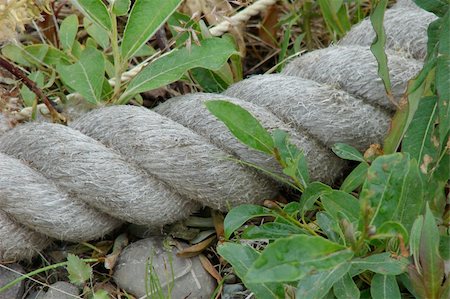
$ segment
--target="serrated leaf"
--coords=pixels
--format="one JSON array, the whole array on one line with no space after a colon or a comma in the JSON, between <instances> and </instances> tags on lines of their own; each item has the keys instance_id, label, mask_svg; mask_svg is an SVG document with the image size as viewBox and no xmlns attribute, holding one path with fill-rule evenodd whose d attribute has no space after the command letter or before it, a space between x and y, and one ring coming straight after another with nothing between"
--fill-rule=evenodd
<instances>
[{"instance_id":1,"label":"serrated leaf","mask_svg":"<svg viewBox=\"0 0 450 299\"><path fill-rule=\"evenodd\" d=\"M312 275L308 275L299 280L297 285L296 298L321 299L328 293L336 282L349 271L350 267L350 263L344 263L337 266L330 270L325 271L321 271Z\"/></svg>"},{"instance_id":2,"label":"serrated leaf","mask_svg":"<svg viewBox=\"0 0 450 299\"><path fill-rule=\"evenodd\" d=\"M131 1L129 0L114 0L113 4L112 5L112 11L115 15L119 16L123 16L127 14L129 9L131 5Z\"/></svg>"},{"instance_id":3,"label":"serrated leaf","mask_svg":"<svg viewBox=\"0 0 450 299\"><path fill-rule=\"evenodd\" d=\"M409 263L408 259L401 257L393 258L390 253L386 252L384 253L374 254L370 256L363 258L357 258L352 260L352 267L356 269L367 270L377 273L387 275L398 275L405 272Z\"/></svg>"},{"instance_id":4,"label":"serrated leaf","mask_svg":"<svg viewBox=\"0 0 450 299\"><path fill-rule=\"evenodd\" d=\"M82 95L88 102L95 104L101 101L102 88L104 80L105 65L104 58L101 52L93 48L86 48L83 52L78 62L72 65L65 66L61 65L57 66L57 70L60 75L63 82L71 88Z\"/></svg>"},{"instance_id":5,"label":"serrated leaf","mask_svg":"<svg viewBox=\"0 0 450 299\"><path fill-rule=\"evenodd\" d=\"M350 275L347 273L333 285L333 292L337 299L359 299L360 297L360 292L358 288Z\"/></svg>"},{"instance_id":6,"label":"serrated leaf","mask_svg":"<svg viewBox=\"0 0 450 299\"><path fill-rule=\"evenodd\" d=\"M125 29L121 46L121 50L122 58L125 60L133 56L136 51L140 49L167 20L181 3L181 0L167 0L163 1L155 0L136 0L131 10Z\"/></svg>"},{"instance_id":7,"label":"serrated leaf","mask_svg":"<svg viewBox=\"0 0 450 299\"><path fill-rule=\"evenodd\" d=\"M254 262L260 255L256 250L246 245L230 243L225 243L218 246L217 250L220 255L232 265L235 272L242 280L246 287L252 291L257 298L267 299L280 298L284 298L284 288L282 283L266 283L260 282L250 283L244 279L249 269Z\"/></svg>"},{"instance_id":8,"label":"serrated leaf","mask_svg":"<svg viewBox=\"0 0 450 299\"><path fill-rule=\"evenodd\" d=\"M270 210L266 208L261 206L248 204L244 204L236 207L231 210L226 216L224 220L225 238L229 238L233 232L243 225L246 222L250 219L257 217L274 215Z\"/></svg>"},{"instance_id":9,"label":"serrated leaf","mask_svg":"<svg viewBox=\"0 0 450 299\"><path fill-rule=\"evenodd\" d=\"M337 143L332 146L332 148L333 152L338 156L343 159L357 161L361 162L365 162L365 160L362 154L355 148L349 145L342 143Z\"/></svg>"},{"instance_id":10,"label":"serrated leaf","mask_svg":"<svg viewBox=\"0 0 450 299\"><path fill-rule=\"evenodd\" d=\"M354 168L350 174L346 177L339 190L349 193L353 191L362 185L366 179L369 166L366 162L361 162L358 166Z\"/></svg>"},{"instance_id":11,"label":"serrated leaf","mask_svg":"<svg viewBox=\"0 0 450 299\"><path fill-rule=\"evenodd\" d=\"M287 282L299 280L313 271L329 270L344 262L349 261L353 256L353 252L344 246L335 243L321 237L315 237L304 235L297 235L291 237L279 239L268 245L249 270L245 278L248 282Z\"/></svg>"},{"instance_id":12,"label":"serrated leaf","mask_svg":"<svg viewBox=\"0 0 450 299\"><path fill-rule=\"evenodd\" d=\"M372 279L370 291L373 299L400 299L401 297L400 291L396 280L395 276L389 275L375 274Z\"/></svg>"},{"instance_id":13,"label":"serrated leaf","mask_svg":"<svg viewBox=\"0 0 450 299\"><path fill-rule=\"evenodd\" d=\"M225 38L211 38L203 41L201 46L194 45L190 49L184 48L178 50L174 50L168 54L161 57L143 69L129 84L125 92L120 99L121 102L126 102L126 100L138 93L154 89L168 84L180 79L185 72L192 68L199 67L215 70L220 68L232 54L238 54L231 39Z\"/></svg>"},{"instance_id":14,"label":"serrated leaf","mask_svg":"<svg viewBox=\"0 0 450 299\"><path fill-rule=\"evenodd\" d=\"M108 299L110 298L108 292L105 290L98 290L93 294L91 299Z\"/></svg>"},{"instance_id":15,"label":"serrated leaf","mask_svg":"<svg viewBox=\"0 0 450 299\"><path fill-rule=\"evenodd\" d=\"M62 22L60 27L59 36L61 45L66 52L71 52L71 49L75 40L77 32L78 32L78 26L79 24L77 15L72 14L65 18Z\"/></svg>"},{"instance_id":16,"label":"serrated leaf","mask_svg":"<svg viewBox=\"0 0 450 299\"><path fill-rule=\"evenodd\" d=\"M112 27L111 22L110 16L107 9L106 5L104 4L102 0L71 0L74 5L87 17L97 24L101 26L106 30L110 31Z\"/></svg>"},{"instance_id":17,"label":"serrated leaf","mask_svg":"<svg viewBox=\"0 0 450 299\"><path fill-rule=\"evenodd\" d=\"M85 283L85 282L89 280L92 274L92 269L89 264L88 264L79 258L79 257L69 253L67 259L67 263L66 270L67 270L69 274L69 278L70 282L74 284L81 285Z\"/></svg>"},{"instance_id":18,"label":"serrated leaf","mask_svg":"<svg viewBox=\"0 0 450 299\"><path fill-rule=\"evenodd\" d=\"M209 111L226 125L230 131L236 138L249 147L265 153L271 155L274 149L274 144L270 134L261 124L256 118L243 108L233 103L223 100L212 100L205 103L206 106Z\"/></svg>"}]
</instances>

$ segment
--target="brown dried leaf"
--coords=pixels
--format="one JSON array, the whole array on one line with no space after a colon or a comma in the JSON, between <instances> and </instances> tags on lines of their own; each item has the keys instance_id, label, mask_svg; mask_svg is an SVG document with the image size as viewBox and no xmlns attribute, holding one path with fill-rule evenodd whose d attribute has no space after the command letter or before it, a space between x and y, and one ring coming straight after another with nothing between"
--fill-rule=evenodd
<instances>
[{"instance_id":1,"label":"brown dried leaf","mask_svg":"<svg viewBox=\"0 0 450 299\"><path fill-rule=\"evenodd\" d=\"M186 248L177 253L177 256L182 257L191 257L199 255L202 252L216 239L216 235L211 237L199 243L192 246Z\"/></svg>"}]
</instances>

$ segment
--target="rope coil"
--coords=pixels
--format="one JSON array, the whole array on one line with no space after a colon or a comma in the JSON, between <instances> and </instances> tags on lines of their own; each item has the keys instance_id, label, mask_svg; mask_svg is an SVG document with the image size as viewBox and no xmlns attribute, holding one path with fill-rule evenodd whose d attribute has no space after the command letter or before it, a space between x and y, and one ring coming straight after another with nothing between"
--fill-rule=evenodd
<instances>
[{"instance_id":1,"label":"rope coil","mask_svg":"<svg viewBox=\"0 0 450 299\"><path fill-rule=\"evenodd\" d=\"M272 159L247 148L234 139L223 124L210 115L203 104L206 100L225 99L241 105L255 115L268 130L280 128L289 132L294 143L304 150L313 179L331 182L341 175L346 163L333 155L329 148L334 142L346 142L362 150L372 143L381 141L387 130L393 107L385 100L383 85L376 75L376 67L368 48L346 45L312 52L291 62L281 74L255 76L235 84L221 95L201 93L182 96L168 100L153 111L131 106L116 106L94 110L78 119L68 127L45 123L31 123L16 127L0 136L0 260L23 259L30 258L50 243L52 238L73 241L87 240L101 237L125 221L157 227L183 219L202 205L223 209L244 203L258 203L275 195L277 185L265 174L234 162L230 159L243 159L281 175L281 170ZM402 94L409 79L417 73L421 65L420 61L405 58L404 52L394 52L389 55L390 68L397 96ZM393 23L397 27L403 24L387 18L409 16L411 12L429 14L416 9L402 9L390 9L386 14L386 29L389 39L398 40L403 36L394 36L388 25ZM415 53L409 43L405 42L406 49L414 57L423 57L422 53ZM431 18L421 17L414 21L426 27ZM423 31L413 38L427 44ZM359 33L351 30L345 40ZM340 62L340 58L346 58L348 62Z\"/></svg>"}]
</instances>

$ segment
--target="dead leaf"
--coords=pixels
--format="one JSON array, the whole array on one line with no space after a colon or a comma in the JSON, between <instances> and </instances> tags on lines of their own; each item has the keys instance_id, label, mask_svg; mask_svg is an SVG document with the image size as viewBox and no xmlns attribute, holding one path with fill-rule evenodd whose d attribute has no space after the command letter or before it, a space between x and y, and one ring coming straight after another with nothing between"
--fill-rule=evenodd
<instances>
[{"instance_id":1,"label":"dead leaf","mask_svg":"<svg viewBox=\"0 0 450 299\"><path fill-rule=\"evenodd\" d=\"M211 237L199 243L192 246L186 248L182 250L177 253L177 256L182 257L191 257L199 255L202 252L216 239L216 235Z\"/></svg>"}]
</instances>

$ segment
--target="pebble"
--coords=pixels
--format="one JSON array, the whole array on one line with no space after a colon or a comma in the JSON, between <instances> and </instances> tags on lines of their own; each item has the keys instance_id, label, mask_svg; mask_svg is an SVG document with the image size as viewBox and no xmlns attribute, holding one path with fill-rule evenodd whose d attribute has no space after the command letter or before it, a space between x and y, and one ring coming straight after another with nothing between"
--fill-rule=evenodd
<instances>
[{"instance_id":1,"label":"pebble","mask_svg":"<svg viewBox=\"0 0 450 299\"><path fill-rule=\"evenodd\" d=\"M9 270L0 266L0 287L1 287L7 284L20 276L21 275L15 272L25 273L23 267L18 264L7 264L4 266L12 270ZM21 298L24 291L24 281L21 281L5 291L0 293L0 299L10 299Z\"/></svg>"},{"instance_id":2,"label":"pebble","mask_svg":"<svg viewBox=\"0 0 450 299\"><path fill-rule=\"evenodd\" d=\"M47 293L41 298L44 299L72 299L80 294L80 292L79 288L69 282L59 281L49 286Z\"/></svg>"},{"instance_id":3,"label":"pebble","mask_svg":"<svg viewBox=\"0 0 450 299\"><path fill-rule=\"evenodd\" d=\"M164 296L168 296L167 288L171 284L171 298L194 298L199 299L206 298L210 298L216 287L216 282L202 266L198 257L188 258L181 258L176 255L177 250L176 248L171 252L166 249L171 247L168 241L161 237L151 237L131 244L123 250L119 258L114 275L114 279L117 285L121 288L137 297L142 297L149 294L145 293L150 283L149 277L157 274L160 282L160 287ZM187 247L189 245L169 239L171 244L176 244L177 248ZM154 268L152 274L148 270Z\"/></svg>"}]
</instances>

